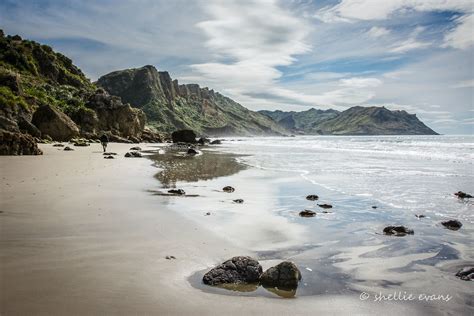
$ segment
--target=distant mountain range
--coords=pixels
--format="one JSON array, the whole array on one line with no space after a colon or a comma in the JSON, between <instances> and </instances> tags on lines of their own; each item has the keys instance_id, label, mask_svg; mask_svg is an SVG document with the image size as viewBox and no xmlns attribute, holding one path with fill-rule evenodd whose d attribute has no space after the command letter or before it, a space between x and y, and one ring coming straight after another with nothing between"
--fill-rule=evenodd
<instances>
[{"instance_id":1,"label":"distant mountain range","mask_svg":"<svg viewBox=\"0 0 474 316\"><path fill-rule=\"evenodd\" d=\"M147 116L149 124L160 131L171 132L177 129L191 128L199 134L203 134L215 136L226 135L286 135L288 131L265 115L249 110L231 99L211 89L201 87L197 84L179 84L177 79L173 80L167 71L159 71L153 66L148 65L140 68L115 71L99 78L96 84L111 94L121 97L122 101L143 110Z\"/></svg>"},{"instance_id":2,"label":"distant mountain range","mask_svg":"<svg viewBox=\"0 0 474 316\"><path fill-rule=\"evenodd\" d=\"M310 109L306 111L299 112L269 111L258 111L271 118L283 127L289 130L293 133L300 134L325 135L437 135L437 133L431 129L418 119L415 114L410 114L405 111L393 111L389 110L384 107L367 107L355 106L341 112L332 109L326 110Z\"/></svg>"}]
</instances>

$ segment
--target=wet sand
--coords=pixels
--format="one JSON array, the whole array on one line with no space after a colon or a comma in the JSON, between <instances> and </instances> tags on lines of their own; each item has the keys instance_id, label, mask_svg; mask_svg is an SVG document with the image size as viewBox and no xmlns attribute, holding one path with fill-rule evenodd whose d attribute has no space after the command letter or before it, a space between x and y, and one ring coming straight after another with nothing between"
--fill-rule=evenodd
<instances>
[{"instance_id":1,"label":"wet sand","mask_svg":"<svg viewBox=\"0 0 474 316\"><path fill-rule=\"evenodd\" d=\"M152 195L148 190L161 189L154 175L158 172L149 159L123 158L123 154L132 146L127 144L110 144L109 150L119 153L114 160L103 159L99 144L93 144L89 147L75 147L75 151L67 152L49 145L40 145L45 155L37 157L0 157L1 176L0 251L0 315L104 315L108 314L207 315L312 315L316 314L359 315L377 314L396 315L403 313L414 315L429 312L433 315L439 314L437 310L409 303L361 301L358 295L303 296L292 299L271 298L262 296L244 297L208 293L194 287L188 280L193 275L235 255L258 255L223 238L204 225L166 207L171 198ZM174 260L164 259L169 255L176 256Z\"/></svg>"}]
</instances>

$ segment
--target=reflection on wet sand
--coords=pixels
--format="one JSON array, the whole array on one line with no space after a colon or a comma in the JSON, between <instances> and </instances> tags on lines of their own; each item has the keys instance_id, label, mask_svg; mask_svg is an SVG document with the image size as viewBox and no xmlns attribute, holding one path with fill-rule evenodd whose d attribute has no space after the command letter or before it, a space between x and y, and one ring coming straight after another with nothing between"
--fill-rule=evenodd
<instances>
[{"instance_id":1,"label":"reflection on wet sand","mask_svg":"<svg viewBox=\"0 0 474 316\"><path fill-rule=\"evenodd\" d=\"M200 180L208 180L231 175L245 169L245 166L239 163L234 159L237 155L203 151L202 155L188 155L175 151L169 151L164 154L155 154L148 157L156 162L157 166L164 169L155 175L155 176L165 188L176 186L176 182L182 181L189 182L196 182Z\"/></svg>"}]
</instances>

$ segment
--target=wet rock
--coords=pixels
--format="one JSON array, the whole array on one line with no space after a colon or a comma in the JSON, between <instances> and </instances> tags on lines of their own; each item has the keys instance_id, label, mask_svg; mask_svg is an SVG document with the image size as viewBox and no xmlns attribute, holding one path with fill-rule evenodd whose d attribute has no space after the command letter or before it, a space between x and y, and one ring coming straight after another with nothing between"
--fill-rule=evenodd
<instances>
[{"instance_id":1,"label":"wet rock","mask_svg":"<svg viewBox=\"0 0 474 316\"><path fill-rule=\"evenodd\" d=\"M462 199L467 198L472 198L473 196L462 191L459 191L456 193L453 194L459 197L458 198Z\"/></svg>"},{"instance_id":2,"label":"wet rock","mask_svg":"<svg viewBox=\"0 0 474 316\"><path fill-rule=\"evenodd\" d=\"M66 145L59 143L55 143L57 144L53 144L53 147L63 147Z\"/></svg>"},{"instance_id":3,"label":"wet rock","mask_svg":"<svg viewBox=\"0 0 474 316\"><path fill-rule=\"evenodd\" d=\"M426 216L422 214L416 214L415 216L420 219L423 218L427 217Z\"/></svg>"},{"instance_id":4,"label":"wet rock","mask_svg":"<svg viewBox=\"0 0 474 316\"><path fill-rule=\"evenodd\" d=\"M461 279L461 280L470 281L474 280L474 267L470 266L466 267L465 267L457 272L455 276Z\"/></svg>"},{"instance_id":5,"label":"wet rock","mask_svg":"<svg viewBox=\"0 0 474 316\"><path fill-rule=\"evenodd\" d=\"M332 208L333 206L329 204L318 204L319 207L326 209Z\"/></svg>"},{"instance_id":6,"label":"wet rock","mask_svg":"<svg viewBox=\"0 0 474 316\"><path fill-rule=\"evenodd\" d=\"M206 216L210 216L212 214L210 212L206 212L205 215Z\"/></svg>"},{"instance_id":7,"label":"wet rock","mask_svg":"<svg viewBox=\"0 0 474 316\"><path fill-rule=\"evenodd\" d=\"M262 268L258 261L248 256L238 256L230 259L212 269L203 276L203 283L209 285L215 285L237 283L257 283L259 280L262 273Z\"/></svg>"},{"instance_id":8,"label":"wet rock","mask_svg":"<svg viewBox=\"0 0 474 316\"><path fill-rule=\"evenodd\" d=\"M67 146L65 148L64 146L64 151L74 151L74 149L70 148L72 147Z\"/></svg>"},{"instance_id":9,"label":"wet rock","mask_svg":"<svg viewBox=\"0 0 474 316\"><path fill-rule=\"evenodd\" d=\"M332 212L324 210L323 212L322 210L322 213L327 214L333 213Z\"/></svg>"},{"instance_id":10,"label":"wet rock","mask_svg":"<svg viewBox=\"0 0 474 316\"><path fill-rule=\"evenodd\" d=\"M142 157L142 154L140 152L136 151L131 151L133 152L127 152L125 155L125 157L130 158L138 158Z\"/></svg>"},{"instance_id":11,"label":"wet rock","mask_svg":"<svg viewBox=\"0 0 474 316\"><path fill-rule=\"evenodd\" d=\"M285 261L274 267L272 267L265 271L261 276L260 281L263 286L268 287L275 287L283 289L293 289L297 288L298 284L302 277L300 272L296 265L293 262Z\"/></svg>"},{"instance_id":12,"label":"wet rock","mask_svg":"<svg viewBox=\"0 0 474 316\"><path fill-rule=\"evenodd\" d=\"M203 137L202 137L198 140L198 144L203 145L210 143L210 139Z\"/></svg>"},{"instance_id":13,"label":"wet rock","mask_svg":"<svg viewBox=\"0 0 474 316\"><path fill-rule=\"evenodd\" d=\"M143 150L139 147L133 147L129 149L132 151L139 151Z\"/></svg>"},{"instance_id":14,"label":"wet rock","mask_svg":"<svg viewBox=\"0 0 474 316\"><path fill-rule=\"evenodd\" d=\"M306 199L312 201L318 200L319 198L319 196L317 195L310 195L306 196Z\"/></svg>"},{"instance_id":15,"label":"wet rock","mask_svg":"<svg viewBox=\"0 0 474 316\"><path fill-rule=\"evenodd\" d=\"M106 156L104 156L104 159L114 159L114 156L110 155Z\"/></svg>"},{"instance_id":16,"label":"wet rock","mask_svg":"<svg viewBox=\"0 0 474 316\"><path fill-rule=\"evenodd\" d=\"M195 155L199 153L199 151L198 151L193 148L190 148L187 150L187 154L190 155Z\"/></svg>"},{"instance_id":17,"label":"wet rock","mask_svg":"<svg viewBox=\"0 0 474 316\"><path fill-rule=\"evenodd\" d=\"M167 256L164 258L168 260L175 259L177 258L174 256Z\"/></svg>"},{"instance_id":18,"label":"wet rock","mask_svg":"<svg viewBox=\"0 0 474 316\"><path fill-rule=\"evenodd\" d=\"M460 221L456 220L447 220L449 221L444 221L441 223L445 228L456 231L460 229L462 227L462 223Z\"/></svg>"},{"instance_id":19,"label":"wet rock","mask_svg":"<svg viewBox=\"0 0 474 316\"><path fill-rule=\"evenodd\" d=\"M304 217L314 217L316 214L316 212L309 210L304 210L299 213L299 216Z\"/></svg>"},{"instance_id":20,"label":"wet rock","mask_svg":"<svg viewBox=\"0 0 474 316\"><path fill-rule=\"evenodd\" d=\"M170 189L172 190L168 190L168 193L172 194L181 195L185 195L185 191L182 189Z\"/></svg>"},{"instance_id":21,"label":"wet rock","mask_svg":"<svg viewBox=\"0 0 474 316\"><path fill-rule=\"evenodd\" d=\"M233 201L233 202L239 204L241 204L245 201L242 199L236 199L234 200Z\"/></svg>"},{"instance_id":22,"label":"wet rock","mask_svg":"<svg viewBox=\"0 0 474 316\"><path fill-rule=\"evenodd\" d=\"M377 209L379 207L375 206L372 206L372 209Z\"/></svg>"},{"instance_id":23,"label":"wet rock","mask_svg":"<svg viewBox=\"0 0 474 316\"><path fill-rule=\"evenodd\" d=\"M196 135L194 131L190 130L180 130L172 133L172 135L171 135L173 143L183 142L186 143L196 143Z\"/></svg>"},{"instance_id":24,"label":"wet rock","mask_svg":"<svg viewBox=\"0 0 474 316\"><path fill-rule=\"evenodd\" d=\"M223 189L223 191L227 193L231 193L235 191L235 189L233 187L229 186L225 186Z\"/></svg>"},{"instance_id":25,"label":"wet rock","mask_svg":"<svg viewBox=\"0 0 474 316\"><path fill-rule=\"evenodd\" d=\"M213 140L215 141L211 141L210 144L213 145L218 145L222 144L222 141L220 140Z\"/></svg>"},{"instance_id":26,"label":"wet rock","mask_svg":"<svg viewBox=\"0 0 474 316\"><path fill-rule=\"evenodd\" d=\"M383 229L383 233L386 235L392 235L402 237L400 236L405 236L408 234L412 235L413 233L414 235L414 231L403 226L388 226Z\"/></svg>"},{"instance_id":27,"label":"wet rock","mask_svg":"<svg viewBox=\"0 0 474 316\"><path fill-rule=\"evenodd\" d=\"M102 154L105 156L113 155L117 155L117 153L113 152L106 152Z\"/></svg>"}]
</instances>

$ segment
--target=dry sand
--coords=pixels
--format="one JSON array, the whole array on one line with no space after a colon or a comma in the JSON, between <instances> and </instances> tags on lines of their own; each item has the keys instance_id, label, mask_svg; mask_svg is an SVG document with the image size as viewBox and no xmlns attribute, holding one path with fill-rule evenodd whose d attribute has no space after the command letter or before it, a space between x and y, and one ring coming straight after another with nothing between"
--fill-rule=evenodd
<instances>
[{"instance_id":1,"label":"dry sand","mask_svg":"<svg viewBox=\"0 0 474 316\"><path fill-rule=\"evenodd\" d=\"M416 305L401 303L378 303L362 301L358 297L330 296L311 296L288 299L261 297L239 297L202 292L189 284L188 277L196 271L205 269L235 255L253 255L247 251L236 247L201 226L167 209L163 198L151 194L146 190L159 188L159 183L153 177L157 170L147 158L123 158L131 144L110 144L109 149L118 153L114 160L103 159L99 143L87 147L75 147L75 151L67 152L49 145L42 145L44 156L0 157L1 185L0 244L0 315L104 315L108 314L205 315L322 315L417 314ZM175 256L176 260L164 259L169 255Z\"/></svg>"}]
</instances>

